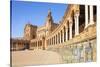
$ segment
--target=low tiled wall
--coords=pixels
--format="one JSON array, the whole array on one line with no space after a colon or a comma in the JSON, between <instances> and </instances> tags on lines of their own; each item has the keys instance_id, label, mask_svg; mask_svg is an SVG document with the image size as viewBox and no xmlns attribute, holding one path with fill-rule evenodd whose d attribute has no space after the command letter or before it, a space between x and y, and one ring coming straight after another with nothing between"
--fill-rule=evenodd
<instances>
[{"instance_id":1,"label":"low tiled wall","mask_svg":"<svg viewBox=\"0 0 100 67\"><path fill-rule=\"evenodd\" d=\"M48 46L47 50L52 51L54 51L60 54L61 55L64 62L64 63L83 62L96 61L96 27L97 26L94 25L90 26L81 33L79 33L81 34L74 37L74 38L64 43L56 45L52 45Z\"/></svg>"}]
</instances>

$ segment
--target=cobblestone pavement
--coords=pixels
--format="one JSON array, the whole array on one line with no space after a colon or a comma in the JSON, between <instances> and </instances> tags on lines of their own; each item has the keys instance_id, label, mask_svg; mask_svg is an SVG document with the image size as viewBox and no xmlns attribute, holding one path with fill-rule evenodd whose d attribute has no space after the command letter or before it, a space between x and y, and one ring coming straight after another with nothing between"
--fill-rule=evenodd
<instances>
[{"instance_id":1,"label":"cobblestone pavement","mask_svg":"<svg viewBox=\"0 0 100 67\"><path fill-rule=\"evenodd\" d=\"M62 57L58 54L56 52L43 50L26 50L24 51L16 51L12 52L12 63L13 67L17 67L15 66L20 67L20 66L23 67L25 65L35 65L48 64L55 64L62 63Z\"/></svg>"}]
</instances>

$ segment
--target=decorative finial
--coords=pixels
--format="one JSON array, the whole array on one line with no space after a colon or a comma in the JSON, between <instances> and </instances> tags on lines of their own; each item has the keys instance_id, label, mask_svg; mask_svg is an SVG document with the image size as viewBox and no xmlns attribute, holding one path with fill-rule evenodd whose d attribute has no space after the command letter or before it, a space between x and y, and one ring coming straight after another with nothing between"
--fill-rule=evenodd
<instances>
[{"instance_id":1,"label":"decorative finial","mask_svg":"<svg viewBox=\"0 0 100 67\"><path fill-rule=\"evenodd\" d=\"M48 13L48 15L51 15L51 10L49 8Z\"/></svg>"}]
</instances>

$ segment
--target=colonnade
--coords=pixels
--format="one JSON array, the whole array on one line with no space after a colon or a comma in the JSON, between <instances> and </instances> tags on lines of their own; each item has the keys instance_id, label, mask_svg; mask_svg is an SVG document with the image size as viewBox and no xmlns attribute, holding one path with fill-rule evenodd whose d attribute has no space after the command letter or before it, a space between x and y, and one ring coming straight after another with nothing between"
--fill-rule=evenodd
<instances>
[{"instance_id":1,"label":"colonnade","mask_svg":"<svg viewBox=\"0 0 100 67\"><path fill-rule=\"evenodd\" d=\"M31 42L30 47L30 48L37 49L42 49L43 45L43 41L41 40L37 40L33 42Z\"/></svg>"},{"instance_id":2,"label":"colonnade","mask_svg":"<svg viewBox=\"0 0 100 67\"><path fill-rule=\"evenodd\" d=\"M26 43L17 41L15 42L11 42L14 43L10 46L12 47L11 50L19 50L24 49L25 45L25 44Z\"/></svg>"},{"instance_id":3,"label":"colonnade","mask_svg":"<svg viewBox=\"0 0 100 67\"><path fill-rule=\"evenodd\" d=\"M73 38L72 35L72 27L74 22L75 26L74 24L75 28L75 36L79 35L79 22L80 24L79 19L80 13L79 12L81 11L77 10L74 12L74 18L73 18L70 16L68 17L65 23L62 27L61 30L60 30L57 32L53 34L49 37L47 41L48 43L48 45L54 45L64 43L65 41L69 41L68 40ZM86 28L90 25L94 24L93 17L93 5L85 5L85 27L83 28ZM72 19L76 20L73 22ZM90 8L89 9L89 7L90 7ZM68 34L69 34L69 35L68 36Z\"/></svg>"}]
</instances>

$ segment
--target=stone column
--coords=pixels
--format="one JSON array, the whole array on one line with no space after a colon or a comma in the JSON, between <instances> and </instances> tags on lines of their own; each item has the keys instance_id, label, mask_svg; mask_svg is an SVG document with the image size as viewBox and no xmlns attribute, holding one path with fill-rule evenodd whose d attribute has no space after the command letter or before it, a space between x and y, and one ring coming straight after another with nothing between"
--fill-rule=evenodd
<instances>
[{"instance_id":1,"label":"stone column","mask_svg":"<svg viewBox=\"0 0 100 67\"><path fill-rule=\"evenodd\" d=\"M49 39L47 39L47 45L49 45Z\"/></svg>"},{"instance_id":2,"label":"stone column","mask_svg":"<svg viewBox=\"0 0 100 67\"><path fill-rule=\"evenodd\" d=\"M50 38L51 42L50 40L51 44L49 45L52 45L52 38Z\"/></svg>"},{"instance_id":3,"label":"stone column","mask_svg":"<svg viewBox=\"0 0 100 67\"><path fill-rule=\"evenodd\" d=\"M61 31L60 33L60 44L61 42Z\"/></svg>"},{"instance_id":4,"label":"stone column","mask_svg":"<svg viewBox=\"0 0 100 67\"><path fill-rule=\"evenodd\" d=\"M53 36L51 39L51 43L53 46Z\"/></svg>"},{"instance_id":5,"label":"stone column","mask_svg":"<svg viewBox=\"0 0 100 67\"><path fill-rule=\"evenodd\" d=\"M66 42L68 39L68 27L66 27Z\"/></svg>"},{"instance_id":6,"label":"stone column","mask_svg":"<svg viewBox=\"0 0 100 67\"><path fill-rule=\"evenodd\" d=\"M50 44L50 38L49 40L49 46Z\"/></svg>"},{"instance_id":7,"label":"stone column","mask_svg":"<svg viewBox=\"0 0 100 67\"><path fill-rule=\"evenodd\" d=\"M53 36L52 38L52 46L53 44Z\"/></svg>"},{"instance_id":8,"label":"stone column","mask_svg":"<svg viewBox=\"0 0 100 67\"><path fill-rule=\"evenodd\" d=\"M85 5L85 28L89 27L88 26L88 5Z\"/></svg>"},{"instance_id":9,"label":"stone column","mask_svg":"<svg viewBox=\"0 0 100 67\"><path fill-rule=\"evenodd\" d=\"M75 36L78 35L79 35L79 11L77 11L75 15Z\"/></svg>"},{"instance_id":10,"label":"stone column","mask_svg":"<svg viewBox=\"0 0 100 67\"><path fill-rule=\"evenodd\" d=\"M54 38L52 36L52 45L54 45Z\"/></svg>"},{"instance_id":11,"label":"stone column","mask_svg":"<svg viewBox=\"0 0 100 67\"><path fill-rule=\"evenodd\" d=\"M57 33L57 44L59 44L59 35Z\"/></svg>"},{"instance_id":12,"label":"stone column","mask_svg":"<svg viewBox=\"0 0 100 67\"><path fill-rule=\"evenodd\" d=\"M56 34L55 36L55 46L56 44Z\"/></svg>"},{"instance_id":13,"label":"stone column","mask_svg":"<svg viewBox=\"0 0 100 67\"><path fill-rule=\"evenodd\" d=\"M44 40L42 38L42 50L44 46Z\"/></svg>"},{"instance_id":14,"label":"stone column","mask_svg":"<svg viewBox=\"0 0 100 67\"><path fill-rule=\"evenodd\" d=\"M69 29L70 35L70 39L72 39L72 22L69 22Z\"/></svg>"},{"instance_id":15,"label":"stone column","mask_svg":"<svg viewBox=\"0 0 100 67\"><path fill-rule=\"evenodd\" d=\"M54 44L54 39L55 39L53 35L53 46Z\"/></svg>"},{"instance_id":16,"label":"stone column","mask_svg":"<svg viewBox=\"0 0 100 67\"><path fill-rule=\"evenodd\" d=\"M40 39L38 42L38 49L40 49Z\"/></svg>"},{"instance_id":17,"label":"stone column","mask_svg":"<svg viewBox=\"0 0 100 67\"><path fill-rule=\"evenodd\" d=\"M53 46L54 44L54 39L55 39L53 35Z\"/></svg>"},{"instance_id":18,"label":"stone column","mask_svg":"<svg viewBox=\"0 0 100 67\"><path fill-rule=\"evenodd\" d=\"M51 38L50 40L50 46L51 44Z\"/></svg>"},{"instance_id":19,"label":"stone column","mask_svg":"<svg viewBox=\"0 0 100 67\"><path fill-rule=\"evenodd\" d=\"M54 36L54 46L56 43L56 36Z\"/></svg>"},{"instance_id":20,"label":"stone column","mask_svg":"<svg viewBox=\"0 0 100 67\"><path fill-rule=\"evenodd\" d=\"M64 28L62 31L62 44L64 41Z\"/></svg>"},{"instance_id":21,"label":"stone column","mask_svg":"<svg viewBox=\"0 0 100 67\"><path fill-rule=\"evenodd\" d=\"M90 21L89 25L90 25L94 24L93 19L93 7L94 6L90 5Z\"/></svg>"},{"instance_id":22,"label":"stone column","mask_svg":"<svg viewBox=\"0 0 100 67\"><path fill-rule=\"evenodd\" d=\"M38 48L38 40L37 42L37 50Z\"/></svg>"},{"instance_id":23,"label":"stone column","mask_svg":"<svg viewBox=\"0 0 100 67\"><path fill-rule=\"evenodd\" d=\"M50 38L50 45L52 45L52 38Z\"/></svg>"},{"instance_id":24,"label":"stone column","mask_svg":"<svg viewBox=\"0 0 100 67\"><path fill-rule=\"evenodd\" d=\"M54 37L52 37L52 43L53 41L52 45L54 45Z\"/></svg>"}]
</instances>

